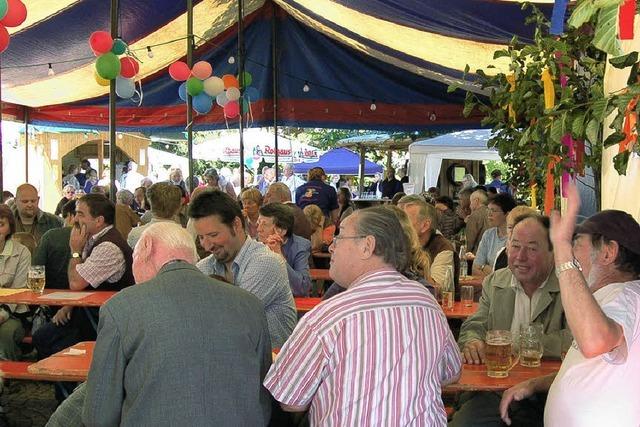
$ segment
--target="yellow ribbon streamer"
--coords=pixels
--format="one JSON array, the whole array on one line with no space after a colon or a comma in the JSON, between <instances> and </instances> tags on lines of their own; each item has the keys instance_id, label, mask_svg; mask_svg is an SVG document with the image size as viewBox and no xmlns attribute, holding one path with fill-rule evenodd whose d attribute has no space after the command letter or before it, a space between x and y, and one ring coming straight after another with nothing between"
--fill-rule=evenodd
<instances>
[{"instance_id":1,"label":"yellow ribbon streamer","mask_svg":"<svg viewBox=\"0 0 640 427\"><path fill-rule=\"evenodd\" d=\"M548 68L545 68L542 72L541 80L543 84L544 92L545 109L550 109L554 107L555 103L555 89L553 81L553 77L550 72Z\"/></svg>"},{"instance_id":2,"label":"yellow ribbon streamer","mask_svg":"<svg viewBox=\"0 0 640 427\"><path fill-rule=\"evenodd\" d=\"M506 78L510 86L509 92L514 92L516 88L516 84L515 75L514 73L507 75ZM508 106L508 114L509 118L515 121L516 119L515 111L513 107L513 103L511 101Z\"/></svg>"}]
</instances>

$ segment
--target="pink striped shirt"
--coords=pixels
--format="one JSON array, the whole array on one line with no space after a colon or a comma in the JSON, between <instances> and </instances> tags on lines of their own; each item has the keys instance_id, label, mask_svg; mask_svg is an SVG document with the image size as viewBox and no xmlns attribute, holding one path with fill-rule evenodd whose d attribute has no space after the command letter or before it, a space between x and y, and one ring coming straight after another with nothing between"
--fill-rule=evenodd
<instances>
[{"instance_id":1,"label":"pink striped shirt","mask_svg":"<svg viewBox=\"0 0 640 427\"><path fill-rule=\"evenodd\" d=\"M293 406L309 406L310 425L361 426L404 426L409 425L446 426L446 416L441 396L441 386L457 378L461 369L461 361L458 349L442 310L429 292L421 285L392 270L380 270L363 275L357 279L348 290L322 303L304 316L282 349L263 382L278 402Z\"/></svg>"}]
</instances>

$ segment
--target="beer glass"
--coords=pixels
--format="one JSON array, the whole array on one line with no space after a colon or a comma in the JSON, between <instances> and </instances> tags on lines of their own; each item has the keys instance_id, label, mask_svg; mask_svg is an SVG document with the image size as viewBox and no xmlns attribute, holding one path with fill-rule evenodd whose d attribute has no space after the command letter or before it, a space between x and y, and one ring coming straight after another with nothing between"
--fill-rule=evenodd
<instances>
[{"instance_id":1,"label":"beer glass","mask_svg":"<svg viewBox=\"0 0 640 427\"><path fill-rule=\"evenodd\" d=\"M441 291L442 295L442 308L445 310L452 310L454 305L454 288L453 269L450 265L445 272L444 284L443 282Z\"/></svg>"},{"instance_id":2,"label":"beer glass","mask_svg":"<svg viewBox=\"0 0 640 427\"><path fill-rule=\"evenodd\" d=\"M520 328L520 365L527 367L536 367L540 366L541 360L543 353L543 346L542 342L543 328L542 324L532 324L526 325L522 324Z\"/></svg>"},{"instance_id":3,"label":"beer glass","mask_svg":"<svg viewBox=\"0 0 640 427\"><path fill-rule=\"evenodd\" d=\"M33 265L35 266L30 266L28 271L27 286L31 291L38 294L42 294L44 290L45 284L45 266L41 265Z\"/></svg>"},{"instance_id":4,"label":"beer glass","mask_svg":"<svg viewBox=\"0 0 640 427\"><path fill-rule=\"evenodd\" d=\"M461 286L461 301L464 307L471 307L473 303L474 297L474 288L473 286L465 285L466 286Z\"/></svg>"},{"instance_id":5,"label":"beer glass","mask_svg":"<svg viewBox=\"0 0 640 427\"><path fill-rule=\"evenodd\" d=\"M487 367L487 376L494 378L504 378L508 376L509 372L518 362L518 355L517 350L513 344L511 332L507 330L491 330L487 331L485 345L485 363Z\"/></svg>"}]
</instances>

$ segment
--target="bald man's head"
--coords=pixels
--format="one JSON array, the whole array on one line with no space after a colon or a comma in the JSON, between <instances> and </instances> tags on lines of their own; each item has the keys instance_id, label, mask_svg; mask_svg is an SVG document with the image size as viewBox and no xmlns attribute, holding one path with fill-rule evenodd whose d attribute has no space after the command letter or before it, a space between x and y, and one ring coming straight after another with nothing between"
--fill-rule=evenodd
<instances>
[{"instance_id":1,"label":"bald man's head","mask_svg":"<svg viewBox=\"0 0 640 427\"><path fill-rule=\"evenodd\" d=\"M35 217L38 213L38 209L39 197L37 189L33 185L25 183L21 185L17 188L15 200L19 216L23 219L30 219Z\"/></svg>"}]
</instances>

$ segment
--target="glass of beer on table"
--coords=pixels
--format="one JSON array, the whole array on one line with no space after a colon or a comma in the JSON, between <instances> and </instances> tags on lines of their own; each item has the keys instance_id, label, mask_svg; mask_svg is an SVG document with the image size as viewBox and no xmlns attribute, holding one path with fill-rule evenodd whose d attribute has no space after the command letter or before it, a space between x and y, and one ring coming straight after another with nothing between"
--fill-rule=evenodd
<instances>
[{"instance_id":1,"label":"glass of beer on table","mask_svg":"<svg viewBox=\"0 0 640 427\"><path fill-rule=\"evenodd\" d=\"M31 291L38 294L42 294L44 290L45 284L45 266L41 265L33 265L35 266L30 266L28 271L27 286Z\"/></svg>"},{"instance_id":2,"label":"glass of beer on table","mask_svg":"<svg viewBox=\"0 0 640 427\"><path fill-rule=\"evenodd\" d=\"M517 348L513 344L511 332L507 330L491 330L486 333L485 350L485 363L487 367L487 376L495 378L504 378L508 376L509 372L518 362L518 358Z\"/></svg>"},{"instance_id":3,"label":"glass of beer on table","mask_svg":"<svg viewBox=\"0 0 640 427\"><path fill-rule=\"evenodd\" d=\"M532 324L526 325L522 324L520 328L520 365L527 367L536 367L540 366L541 360L543 353L543 346L542 342L543 328L543 324Z\"/></svg>"}]
</instances>

